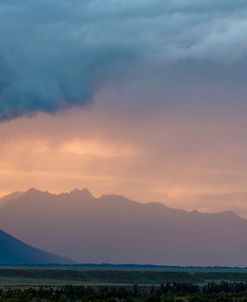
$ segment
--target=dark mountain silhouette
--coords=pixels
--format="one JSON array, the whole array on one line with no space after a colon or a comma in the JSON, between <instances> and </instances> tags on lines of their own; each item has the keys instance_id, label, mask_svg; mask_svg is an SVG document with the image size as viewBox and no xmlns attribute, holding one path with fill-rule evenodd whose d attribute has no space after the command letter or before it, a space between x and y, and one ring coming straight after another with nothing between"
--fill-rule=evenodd
<instances>
[{"instance_id":1,"label":"dark mountain silhouette","mask_svg":"<svg viewBox=\"0 0 247 302\"><path fill-rule=\"evenodd\" d=\"M24 264L29 265L60 264L70 264L74 263L70 259L61 257L56 255L45 252L41 250L28 245L1 230L0 231L0 265L22 265Z\"/></svg>"},{"instance_id":2,"label":"dark mountain silhouette","mask_svg":"<svg viewBox=\"0 0 247 302\"><path fill-rule=\"evenodd\" d=\"M106 195L95 199L87 189L74 191L57 195L32 189L24 193L19 193L11 196L10 200L0 209L0 226L9 232L28 243L60 255L65 255L80 262L97 263L133 263L142 264L147 263L169 265L192 265L247 266L247 220L241 218L231 212L225 212L217 214L210 214L173 209L158 203L141 204L117 195Z\"/></svg>"}]
</instances>

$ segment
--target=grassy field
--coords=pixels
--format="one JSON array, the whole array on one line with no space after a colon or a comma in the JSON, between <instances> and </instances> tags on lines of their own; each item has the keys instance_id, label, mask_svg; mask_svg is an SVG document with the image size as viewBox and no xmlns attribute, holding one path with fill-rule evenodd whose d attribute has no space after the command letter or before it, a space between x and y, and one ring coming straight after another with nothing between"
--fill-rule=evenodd
<instances>
[{"instance_id":1,"label":"grassy field","mask_svg":"<svg viewBox=\"0 0 247 302\"><path fill-rule=\"evenodd\" d=\"M236 282L247 282L247 269L209 269L187 268L188 269L168 268L164 269L150 268L146 269L142 268L102 268L92 267L94 268L72 266L66 267L62 266L54 267L50 266L48 267L0 267L0 286L53 286L76 285L111 286L130 286L134 284L138 284L146 286L155 285L159 285L166 282L190 282L196 284L205 284L213 281L217 282L221 281Z\"/></svg>"}]
</instances>

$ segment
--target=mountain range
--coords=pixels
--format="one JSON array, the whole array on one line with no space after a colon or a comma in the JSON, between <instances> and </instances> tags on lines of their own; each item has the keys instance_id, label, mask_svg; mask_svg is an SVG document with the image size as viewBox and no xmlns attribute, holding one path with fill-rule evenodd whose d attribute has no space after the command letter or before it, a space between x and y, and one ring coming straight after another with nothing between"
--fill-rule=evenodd
<instances>
[{"instance_id":1,"label":"mountain range","mask_svg":"<svg viewBox=\"0 0 247 302\"><path fill-rule=\"evenodd\" d=\"M0 230L0 265L30 265L65 264L71 264L74 262L68 258L64 258L50 253L45 252L41 250L28 245L11 236L4 231Z\"/></svg>"},{"instance_id":2,"label":"mountain range","mask_svg":"<svg viewBox=\"0 0 247 302\"><path fill-rule=\"evenodd\" d=\"M202 213L195 211L190 212L171 208L159 203L142 204L117 195L104 195L97 199L86 189L73 191L69 193L55 194L31 189L26 192L12 194L0 200L0 227L20 239L32 245L59 255L65 256L82 263L130 263L143 264L147 263L164 265L247 266L247 220L243 219L231 212L225 212L214 214Z\"/></svg>"}]
</instances>

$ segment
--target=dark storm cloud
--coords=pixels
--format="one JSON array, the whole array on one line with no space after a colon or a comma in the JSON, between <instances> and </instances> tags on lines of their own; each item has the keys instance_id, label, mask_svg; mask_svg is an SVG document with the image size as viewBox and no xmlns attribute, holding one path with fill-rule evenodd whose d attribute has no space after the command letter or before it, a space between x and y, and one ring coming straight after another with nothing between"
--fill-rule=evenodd
<instances>
[{"instance_id":1,"label":"dark storm cloud","mask_svg":"<svg viewBox=\"0 0 247 302\"><path fill-rule=\"evenodd\" d=\"M243 60L246 56L247 52L246 32L247 28L247 2L242 0L229 1L225 0L167 0L133 0L129 1L113 0L30 0L23 1L11 0L1 0L0 8L0 120L6 120L22 116L31 115L37 112L46 112L53 113L74 106L80 106L88 103L102 84L113 76L127 70L136 62L145 62L159 64L173 64L185 59L204 61L209 60L223 65Z\"/></svg>"}]
</instances>

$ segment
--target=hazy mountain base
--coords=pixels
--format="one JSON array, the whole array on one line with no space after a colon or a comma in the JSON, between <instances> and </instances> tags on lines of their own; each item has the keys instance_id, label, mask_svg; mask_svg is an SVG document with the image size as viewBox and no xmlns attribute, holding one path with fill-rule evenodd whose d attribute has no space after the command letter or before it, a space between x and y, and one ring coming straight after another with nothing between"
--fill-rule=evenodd
<instances>
[{"instance_id":1,"label":"hazy mountain base","mask_svg":"<svg viewBox=\"0 0 247 302\"><path fill-rule=\"evenodd\" d=\"M142 264L149 263L169 265L196 265L245 266L247 262L247 243L245 239L247 232L247 221L230 212L215 214L209 214L172 209L157 203L152 203L144 205L116 195L111 195L94 198L88 190L77 191L56 195L32 189L26 192L13 194L5 199L5 204L0 210L0 227L24 241L32 245L59 255L67 256L79 262L98 263L133 263Z\"/></svg>"}]
</instances>

